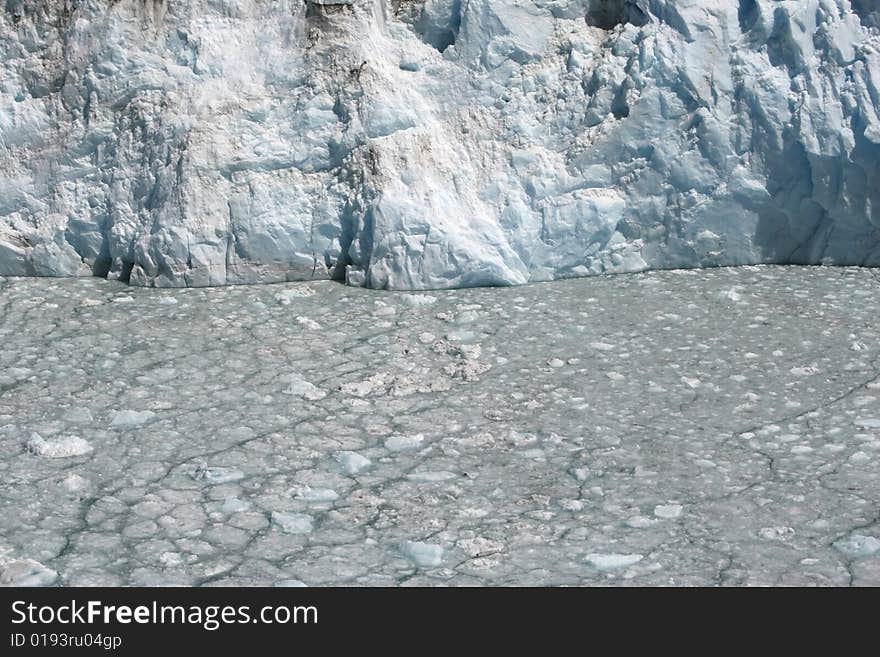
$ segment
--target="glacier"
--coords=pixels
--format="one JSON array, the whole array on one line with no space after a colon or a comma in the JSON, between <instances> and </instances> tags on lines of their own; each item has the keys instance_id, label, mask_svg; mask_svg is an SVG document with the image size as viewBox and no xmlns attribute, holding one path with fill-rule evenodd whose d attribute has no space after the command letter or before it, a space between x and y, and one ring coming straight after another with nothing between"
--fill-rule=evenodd
<instances>
[{"instance_id":1,"label":"glacier","mask_svg":"<svg viewBox=\"0 0 880 657\"><path fill-rule=\"evenodd\" d=\"M876 266L880 259L880 7L872 0L5 0L0 11L0 276L101 276L141 286L181 287L328 279L376 288L408 290L513 284L618 272L767 263Z\"/></svg>"}]
</instances>

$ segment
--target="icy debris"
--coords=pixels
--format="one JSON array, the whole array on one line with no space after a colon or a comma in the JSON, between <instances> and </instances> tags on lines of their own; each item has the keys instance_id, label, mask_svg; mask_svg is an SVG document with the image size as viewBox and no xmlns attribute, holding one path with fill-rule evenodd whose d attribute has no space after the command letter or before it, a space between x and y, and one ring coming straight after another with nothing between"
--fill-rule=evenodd
<instances>
[{"instance_id":1,"label":"icy debris","mask_svg":"<svg viewBox=\"0 0 880 657\"><path fill-rule=\"evenodd\" d=\"M213 485L223 484L238 481L244 478L245 474L240 469L229 466L208 466L204 464L199 464L196 468L193 474L193 479L204 481Z\"/></svg>"},{"instance_id":2,"label":"icy debris","mask_svg":"<svg viewBox=\"0 0 880 657\"><path fill-rule=\"evenodd\" d=\"M460 539L455 545L470 557L478 557L501 552L504 549L505 545L502 541L488 538L483 536L476 536L472 538Z\"/></svg>"},{"instance_id":3,"label":"icy debris","mask_svg":"<svg viewBox=\"0 0 880 657\"><path fill-rule=\"evenodd\" d=\"M415 449L419 448L424 440L424 434L406 435L405 436L401 435L388 437L384 443L386 448L390 451L395 452Z\"/></svg>"},{"instance_id":4,"label":"icy debris","mask_svg":"<svg viewBox=\"0 0 880 657\"><path fill-rule=\"evenodd\" d=\"M89 480L75 473L70 473L61 481L61 486L70 493L77 494L82 492L88 490L91 485Z\"/></svg>"},{"instance_id":5,"label":"icy debris","mask_svg":"<svg viewBox=\"0 0 880 657\"><path fill-rule=\"evenodd\" d=\"M279 512L276 511L271 513L271 521L276 525L285 533L294 534L307 534L313 532L314 518L307 514Z\"/></svg>"},{"instance_id":6,"label":"icy debris","mask_svg":"<svg viewBox=\"0 0 880 657\"><path fill-rule=\"evenodd\" d=\"M328 503L336 501L339 497L338 493L332 489L320 488L313 488L306 485L293 487L288 493L294 498L314 503Z\"/></svg>"},{"instance_id":7,"label":"icy debris","mask_svg":"<svg viewBox=\"0 0 880 657\"><path fill-rule=\"evenodd\" d=\"M629 527L637 529L643 529L655 526L660 522L658 519L645 517L646 516L631 516L625 523Z\"/></svg>"},{"instance_id":8,"label":"icy debris","mask_svg":"<svg viewBox=\"0 0 880 657\"><path fill-rule=\"evenodd\" d=\"M664 505L656 505L653 512L656 517L664 519L675 519L681 516L683 508L680 504L666 504Z\"/></svg>"},{"instance_id":9,"label":"icy debris","mask_svg":"<svg viewBox=\"0 0 880 657\"><path fill-rule=\"evenodd\" d=\"M180 566L184 563L183 556L179 552L165 551L160 556L159 560L165 567L172 568Z\"/></svg>"},{"instance_id":10,"label":"icy debris","mask_svg":"<svg viewBox=\"0 0 880 657\"><path fill-rule=\"evenodd\" d=\"M66 421L73 423L88 424L93 422L93 416L89 409L80 407L78 408L74 408L67 412L65 416Z\"/></svg>"},{"instance_id":11,"label":"icy debris","mask_svg":"<svg viewBox=\"0 0 880 657\"><path fill-rule=\"evenodd\" d=\"M853 534L848 537L834 542L833 546L842 553L852 558L860 558L872 556L880 552L880 539L873 536L868 536L860 534Z\"/></svg>"},{"instance_id":12,"label":"icy debris","mask_svg":"<svg viewBox=\"0 0 880 657\"><path fill-rule=\"evenodd\" d=\"M444 551L442 546L423 542L418 542L406 541L399 546L402 554L418 567L437 567L441 565Z\"/></svg>"},{"instance_id":13,"label":"icy debris","mask_svg":"<svg viewBox=\"0 0 880 657\"><path fill-rule=\"evenodd\" d=\"M310 330L319 330L323 327L318 322L310 318L302 316L297 316L296 320L299 324Z\"/></svg>"},{"instance_id":14,"label":"icy debris","mask_svg":"<svg viewBox=\"0 0 880 657\"><path fill-rule=\"evenodd\" d=\"M307 587L307 584L297 579L283 579L285 580L280 580L273 585L276 587L299 588Z\"/></svg>"},{"instance_id":15,"label":"icy debris","mask_svg":"<svg viewBox=\"0 0 880 657\"><path fill-rule=\"evenodd\" d=\"M407 475L407 479L412 481L429 483L446 481L454 479L458 477L456 473L448 471L423 471L421 472L412 473Z\"/></svg>"},{"instance_id":16,"label":"icy debris","mask_svg":"<svg viewBox=\"0 0 880 657\"><path fill-rule=\"evenodd\" d=\"M113 413L110 424L114 428L124 428L140 426L147 423L156 415L153 411L147 410L142 411L124 410L120 410Z\"/></svg>"},{"instance_id":17,"label":"icy debris","mask_svg":"<svg viewBox=\"0 0 880 657\"><path fill-rule=\"evenodd\" d=\"M867 429L880 429L880 418L860 418L855 421L857 426Z\"/></svg>"},{"instance_id":18,"label":"icy debris","mask_svg":"<svg viewBox=\"0 0 880 657\"><path fill-rule=\"evenodd\" d=\"M354 475L359 474L370 468L372 464L371 460L353 451L341 451L334 455L335 460L339 463L345 473L349 475Z\"/></svg>"},{"instance_id":19,"label":"icy debris","mask_svg":"<svg viewBox=\"0 0 880 657\"><path fill-rule=\"evenodd\" d=\"M614 345L604 342L593 342L589 344L590 348L591 348L597 351L603 351L601 352L611 351L615 349Z\"/></svg>"},{"instance_id":20,"label":"icy debris","mask_svg":"<svg viewBox=\"0 0 880 657\"><path fill-rule=\"evenodd\" d=\"M635 564L641 561L645 557L640 554L597 553L590 553L585 556L585 561L589 563L599 570L609 571L624 568Z\"/></svg>"},{"instance_id":21,"label":"icy debris","mask_svg":"<svg viewBox=\"0 0 880 657\"><path fill-rule=\"evenodd\" d=\"M437 302L437 297L429 295L421 295L409 294L401 297L401 304L412 307L426 306L431 305Z\"/></svg>"},{"instance_id":22,"label":"icy debris","mask_svg":"<svg viewBox=\"0 0 880 657\"><path fill-rule=\"evenodd\" d=\"M379 317L384 317L388 316L395 315L397 311L395 307L382 304L378 306L376 310L373 313L374 316Z\"/></svg>"},{"instance_id":23,"label":"icy debris","mask_svg":"<svg viewBox=\"0 0 880 657\"><path fill-rule=\"evenodd\" d=\"M849 461L855 464L859 465L863 465L870 462L872 459L871 455L866 452L859 450L854 453L850 456Z\"/></svg>"},{"instance_id":24,"label":"icy debris","mask_svg":"<svg viewBox=\"0 0 880 657\"><path fill-rule=\"evenodd\" d=\"M727 290L722 292L721 296L723 300L728 301L735 303L739 302L742 298L736 287Z\"/></svg>"},{"instance_id":25,"label":"icy debris","mask_svg":"<svg viewBox=\"0 0 880 657\"><path fill-rule=\"evenodd\" d=\"M35 455L47 458L65 458L85 455L93 451L92 445L86 440L76 436L68 436L61 438L46 440L41 437L38 433L33 433L26 444L27 450Z\"/></svg>"},{"instance_id":26,"label":"icy debris","mask_svg":"<svg viewBox=\"0 0 880 657\"><path fill-rule=\"evenodd\" d=\"M794 535L795 531L793 528L785 526L775 526L773 527L768 527L762 528L758 531L758 535L765 540L785 541Z\"/></svg>"},{"instance_id":27,"label":"icy debris","mask_svg":"<svg viewBox=\"0 0 880 657\"><path fill-rule=\"evenodd\" d=\"M58 578L57 572L32 559L20 559L8 560L3 557L0 561L0 586L7 587L30 587L49 586L55 583Z\"/></svg>"},{"instance_id":28,"label":"icy debris","mask_svg":"<svg viewBox=\"0 0 880 657\"><path fill-rule=\"evenodd\" d=\"M282 290L274 295L274 299L279 305L288 306L296 299L309 297L316 294L315 290L307 286L297 286Z\"/></svg>"},{"instance_id":29,"label":"icy debris","mask_svg":"<svg viewBox=\"0 0 880 657\"><path fill-rule=\"evenodd\" d=\"M246 511L251 508L251 504L238 498L233 497L225 499L220 507L220 510L225 513L237 513Z\"/></svg>"},{"instance_id":30,"label":"icy debris","mask_svg":"<svg viewBox=\"0 0 880 657\"><path fill-rule=\"evenodd\" d=\"M311 401L316 401L325 398L327 393L313 384L307 381L299 373L293 373L284 377L282 381L289 384L282 392L285 394L299 396Z\"/></svg>"}]
</instances>

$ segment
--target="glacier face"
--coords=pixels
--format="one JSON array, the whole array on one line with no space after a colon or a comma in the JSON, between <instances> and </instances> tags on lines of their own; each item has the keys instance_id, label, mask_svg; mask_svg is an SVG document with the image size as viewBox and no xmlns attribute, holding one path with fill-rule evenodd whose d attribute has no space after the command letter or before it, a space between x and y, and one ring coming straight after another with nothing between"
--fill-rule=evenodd
<instances>
[{"instance_id":1,"label":"glacier face","mask_svg":"<svg viewBox=\"0 0 880 657\"><path fill-rule=\"evenodd\" d=\"M880 12L871 0L151 0L5 0L0 11L0 275L107 276L140 285L195 286L344 277L352 284L398 289L513 284L609 272L767 262L879 265L880 249Z\"/></svg>"}]
</instances>

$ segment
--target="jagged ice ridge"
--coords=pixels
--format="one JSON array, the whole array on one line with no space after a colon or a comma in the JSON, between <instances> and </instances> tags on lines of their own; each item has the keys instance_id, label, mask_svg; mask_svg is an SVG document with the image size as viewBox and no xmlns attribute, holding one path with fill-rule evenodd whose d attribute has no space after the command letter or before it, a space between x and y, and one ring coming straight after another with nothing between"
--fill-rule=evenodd
<instances>
[{"instance_id":1,"label":"jagged ice ridge","mask_svg":"<svg viewBox=\"0 0 880 657\"><path fill-rule=\"evenodd\" d=\"M413 289L512 284L611 272L756 263L880 264L880 12L874 0L97 0L5 0L0 7L0 275L105 276L148 286L196 286L327 278L378 288Z\"/></svg>"}]
</instances>

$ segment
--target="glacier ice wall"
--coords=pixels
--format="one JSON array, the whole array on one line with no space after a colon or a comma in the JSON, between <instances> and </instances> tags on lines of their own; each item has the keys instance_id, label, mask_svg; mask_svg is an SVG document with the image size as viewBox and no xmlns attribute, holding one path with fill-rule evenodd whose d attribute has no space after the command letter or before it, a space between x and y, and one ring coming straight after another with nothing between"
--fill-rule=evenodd
<instances>
[{"instance_id":1,"label":"glacier ice wall","mask_svg":"<svg viewBox=\"0 0 880 657\"><path fill-rule=\"evenodd\" d=\"M773 262L880 265L880 10L872 0L0 0L0 275L107 276L146 286L199 286L333 277L378 288L409 289L501 284L646 269Z\"/></svg>"}]
</instances>

